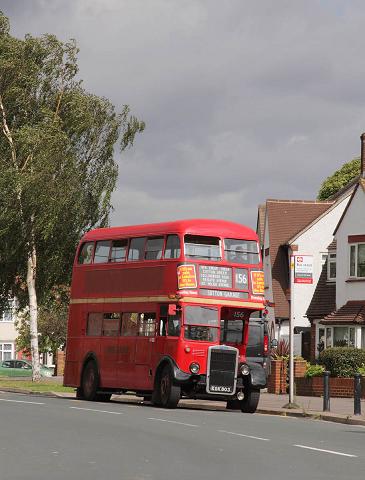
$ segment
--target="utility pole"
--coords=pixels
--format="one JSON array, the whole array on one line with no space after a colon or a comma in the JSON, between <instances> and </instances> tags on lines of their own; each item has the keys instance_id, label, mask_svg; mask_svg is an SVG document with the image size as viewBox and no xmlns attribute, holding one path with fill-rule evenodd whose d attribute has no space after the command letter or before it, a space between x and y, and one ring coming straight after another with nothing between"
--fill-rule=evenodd
<instances>
[{"instance_id":1,"label":"utility pole","mask_svg":"<svg viewBox=\"0 0 365 480\"><path fill-rule=\"evenodd\" d=\"M300 408L298 404L295 403L294 396L294 307L293 309L294 301L294 279L295 257L294 255L290 255L290 265L289 272L290 280L290 290L289 313L289 402L282 407L284 408L293 409Z\"/></svg>"}]
</instances>

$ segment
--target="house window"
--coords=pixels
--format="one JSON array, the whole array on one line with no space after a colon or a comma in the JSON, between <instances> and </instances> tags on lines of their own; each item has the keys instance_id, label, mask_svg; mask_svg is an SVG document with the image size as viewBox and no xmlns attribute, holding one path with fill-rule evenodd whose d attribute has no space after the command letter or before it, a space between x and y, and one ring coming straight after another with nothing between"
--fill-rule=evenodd
<instances>
[{"instance_id":1,"label":"house window","mask_svg":"<svg viewBox=\"0 0 365 480\"><path fill-rule=\"evenodd\" d=\"M350 277L359 278L365 278L365 243L360 243L356 244L350 244Z\"/></svg>"},{"instance_id":2,"label":"house window","mask_svg":"<svg viewBox=\"0 0 365 480\"><path fill-rule=\"evenodd\" d=\"M339 326L335 326L333 327L326 327L326 333L325 346L326 348L333 347L355 347L355 327Z\"/></svg>"},{"instance_id":3,"label":"house window","mask_svg":"<svg viewBox=\"0 0 365 480\"><path fill-rule=\"evenodd\" d=\"M336 253L329 253L328 258L328 270L327 272L328 276L328 280L332 281L336 279Z\"/></svg>"},{"instance_id":4,"label":"house window","mask_svg":"<svg viewBox=\"0 0 365 480\"><path fill-rule=\"evenodd\" d=\"M5 310L1 312L0 313L0 322L13 322L13 315L11 310Z\"/></svg>"},{"instance_id":5,"label":"house window","mask_svg":"<svg viewBox=\"0 0 365 480\"><path fill-rule=\"evenodd\" d=\"M9 360L13 358L14 346L12 343L0 343L0 361L2 361Z\"/></svg>"}]
</instances>

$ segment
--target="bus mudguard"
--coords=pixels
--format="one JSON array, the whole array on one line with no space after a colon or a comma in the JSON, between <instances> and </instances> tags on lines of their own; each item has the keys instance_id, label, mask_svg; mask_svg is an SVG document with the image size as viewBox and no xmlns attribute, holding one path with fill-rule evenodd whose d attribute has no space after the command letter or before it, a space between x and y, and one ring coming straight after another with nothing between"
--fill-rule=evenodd
<instances>
[{"instance_id":1,"label":"bus mudguard","mask_svg":"<svg viewBox=\"0 0 365 480\"><path fill-rule=\"evenodd\" d=\"M175 382L178 384L180 384L188 382L191 380L192 375L183 371L177 366L175 362L172 358L168 356L163 356L160 360L156 370L157 373L161 369L162 365L169 364L173 373L173 377Z\"/></svg>"},{"instance_id":2,"label":"bus mudguard","mask_svg":"<svg viewBox=\"0 0 365 480\"><path fill-rule=\"evenodd\" d=\"M250 382L251 386L261 388L265 388L267 384L267 379L265 370L260 364L253 362L247 362L248 365L250 369Z\"/></svg>"}]
</instances>

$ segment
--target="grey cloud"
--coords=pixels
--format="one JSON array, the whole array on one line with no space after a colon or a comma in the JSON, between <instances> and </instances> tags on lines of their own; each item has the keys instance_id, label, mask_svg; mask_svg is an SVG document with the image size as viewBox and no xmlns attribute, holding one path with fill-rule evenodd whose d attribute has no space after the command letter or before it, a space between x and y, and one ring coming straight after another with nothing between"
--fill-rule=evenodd
<instances>
[{"instance_id":1,"label":"grey cloud","mask_svg":"<svg viewBox=\"0 0 365 480\"><path fill-rule=\"evenodd\" d=\"M268 198L314 198L323 179L359 151L359 135L365 128L363 79L365 75L362 34L365 17L362 1L318 0L295 2L291 0L231 1L129 0L14 0L0 0L0 7L10 16L13 34L53 32L63 39L76 38L80 48L80 74L87 89L109 98L118 106L128 102L135 114L147 122L147 131L137 138L134 148L124 153L120 160L120 174L114 200L113 223L137 223L175 218L208 216L231 219L255 226L257 204Z\"/></svg>"}]
</instances>

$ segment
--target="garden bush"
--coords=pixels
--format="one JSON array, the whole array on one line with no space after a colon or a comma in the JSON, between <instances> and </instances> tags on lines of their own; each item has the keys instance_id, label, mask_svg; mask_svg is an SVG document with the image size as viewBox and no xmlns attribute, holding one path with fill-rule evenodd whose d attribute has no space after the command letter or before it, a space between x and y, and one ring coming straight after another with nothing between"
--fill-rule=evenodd
<instances>
[{"instance_id":1,"label":"garden bush","mask_svg":"<svg viewBox=\"0 0 365 480\"><path fill-rule=\"evenodd\" d=\"M340 377L353 377L353 376L365 362L365 349L360 349L345 347L331 347L333 348L328 348L322 351L319 356L319 363L323 365L325 369L331 372L331 376Z\"/></svg>"},{"instance_id":2,"label":"garden bush","mask_svg":"<svg viewBox=\"0 0 365 480\"><path fill-rule=\"evenodd\" d=\"M307 369L306 367L305 377L310 378L317 376L322 376L325 369L322 365L317 365L319 364L312 365L308 363L307 364Z\"/></svg>"}]
</instances>

